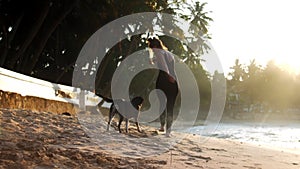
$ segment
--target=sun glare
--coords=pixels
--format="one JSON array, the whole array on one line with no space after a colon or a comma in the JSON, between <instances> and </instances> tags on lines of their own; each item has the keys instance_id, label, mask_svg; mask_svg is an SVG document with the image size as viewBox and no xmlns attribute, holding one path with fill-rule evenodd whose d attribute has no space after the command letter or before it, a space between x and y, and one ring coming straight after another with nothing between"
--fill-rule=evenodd
<instances>
[{"instance_id":1,"label":"sun glare","mask_svg":"<svg viewBox=\"0 0 300 169\"><path fill-rule=\"evenodd\" d=\"M300 74L300 59L292 58L281 58L279 59L275 59L275 62L277 65L290 73L295 74Z\"/></svg>"}]
</instances>

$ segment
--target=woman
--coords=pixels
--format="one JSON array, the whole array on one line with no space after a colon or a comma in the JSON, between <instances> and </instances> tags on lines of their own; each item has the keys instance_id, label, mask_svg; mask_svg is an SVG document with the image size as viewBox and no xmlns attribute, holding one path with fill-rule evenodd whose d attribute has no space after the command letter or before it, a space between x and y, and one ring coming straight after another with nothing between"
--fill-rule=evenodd
<instances>
[{"instance_id":1,"label":"woman","mask_svg":"<svg viewBox=\"0 0 300 169\"><path fill-rule=\"evenodd\" d=\"M178 88L177 79L175 71L175 60L173 55L169 52L167 50L161 41L155 38L150 38L152 39L148 39L148 44L154 55L154 59L151 62L156 65L159 69L159 72L156 83L156 88L162 90L166 96L167 99L166 104L166 108L162 113L160 116L160 122L161 124L160 131L164 131L165 125L166 123L166 136L170 136L171 128L173 121L174 107L176 99L178 92ZM161 97L159 97L160 101L160 103L164 103L164 102Z\"/></svg>"}]
</instances>

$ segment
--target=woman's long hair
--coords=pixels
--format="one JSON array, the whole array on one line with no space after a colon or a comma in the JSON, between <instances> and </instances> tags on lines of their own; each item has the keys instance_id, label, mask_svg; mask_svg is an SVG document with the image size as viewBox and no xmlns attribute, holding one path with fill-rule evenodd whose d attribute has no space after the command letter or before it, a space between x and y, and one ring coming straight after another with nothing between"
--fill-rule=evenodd
<instances>
[{"instance_id":1,"label":"woman's long hair","mask_svg":"<svg viewBox=\"0 0 300 169\"><path fill-rule=\"evenodd\" d=\"M162 42L162 41L154 37L155 38L150 38L147 40L149 48L154 49L152 48L157 48L167 50L167 46L166 48L165 46Z\"/></svg>"}]
</instances>

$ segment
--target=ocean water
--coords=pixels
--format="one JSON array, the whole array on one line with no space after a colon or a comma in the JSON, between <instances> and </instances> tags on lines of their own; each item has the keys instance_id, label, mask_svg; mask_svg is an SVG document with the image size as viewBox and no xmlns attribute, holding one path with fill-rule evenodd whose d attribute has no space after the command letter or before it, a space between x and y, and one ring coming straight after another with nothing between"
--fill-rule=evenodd
<instances>
[{"instance_id":1,"label":"ocean water","mask_svg":"<svg viewBox=\"0 0 300 169\"><path fill-rule=\"evenodd\" d=\"M199 126L191 128L187 131L190 133L197 134L204 136L220 138L225 139L229 139L249 143L260 146L265 146L278 149L284 150L284 149L293 151L294 152L300 153L300 124L287 124L283 125L265 124L255 124L251 123L247 124L243 124L233 123L235 124L227 123L221 123L211 132L203 132L207 126Z\"/></svg>"}]
</instances>

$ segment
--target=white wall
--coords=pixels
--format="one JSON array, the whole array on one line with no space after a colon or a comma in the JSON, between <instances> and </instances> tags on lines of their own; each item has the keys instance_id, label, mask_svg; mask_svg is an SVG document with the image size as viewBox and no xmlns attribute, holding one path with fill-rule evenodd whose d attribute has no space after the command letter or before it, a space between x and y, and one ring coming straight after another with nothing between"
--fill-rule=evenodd
<instances>
[{"instance_id":1,"label":"white wall","mask_svg":"<svg viewBox=\"0 0 300 169\"><path fill-rule=\"evenodd\" d=\"M21 94L23 96L33 96L53 100L71 103L79 105L79 98L81 89L49 82L11 71L6 69L0 68L0 90L10 92ZM97 96L93 93L85 90L84 98L84 102L86 106L94 106L98 104L101 100L101 98ZM60 96L56 96L55 93L56 90L59 90L71 95L72 99L68 98L64 98Z\"/></svg>"}]
</instances>

